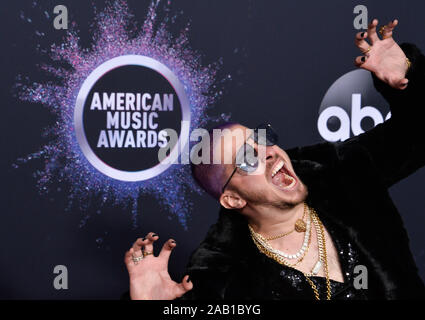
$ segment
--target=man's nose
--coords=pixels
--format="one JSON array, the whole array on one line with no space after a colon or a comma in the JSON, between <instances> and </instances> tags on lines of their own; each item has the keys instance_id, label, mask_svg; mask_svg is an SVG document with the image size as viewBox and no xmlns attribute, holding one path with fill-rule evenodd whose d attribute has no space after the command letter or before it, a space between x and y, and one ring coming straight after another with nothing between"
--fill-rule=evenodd
<instances>
[{"instance_id":1,"label":"man's nose","mask_svg":"<svg viewBox=\"0 0 425 320\"><path fill-rule=\"evenodd\" d=\"M265 157L266 155L266 162L270 161L274 161L277 157L277 153L275 148L273 147L275 146L266 146L265 153L266 151Z\"/></svg>"}]
</instances>

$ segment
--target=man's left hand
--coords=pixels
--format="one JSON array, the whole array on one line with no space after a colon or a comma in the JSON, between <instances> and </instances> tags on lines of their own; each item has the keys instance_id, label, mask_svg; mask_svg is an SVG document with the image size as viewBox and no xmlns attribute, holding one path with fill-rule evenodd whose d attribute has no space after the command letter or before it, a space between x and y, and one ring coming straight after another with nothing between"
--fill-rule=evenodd
<instances>
[{"instance_id":1,"label":"man's left hand","mask_svg":"<svg viewBox=\"0 0 425 320\"><path fill-rule=\"evenodd\" d=\"M402 90L406 88L409 80L405 77L408 69L408 65L406 60L406 56L398 44L394 40L392 36L394 28L398 25L398 20L396 19L384 26L382 30L382 39L379 39L376 28L378 24L378 20L374 19L368 27L367 32L361 32L357 33L355 41L356 45L364 55L362 56L358 56L355 60L355 65L359 67L373 72L378 78L394 88ZM365 40L369 38L370 44Z\"/></svg>"}]
</instances>

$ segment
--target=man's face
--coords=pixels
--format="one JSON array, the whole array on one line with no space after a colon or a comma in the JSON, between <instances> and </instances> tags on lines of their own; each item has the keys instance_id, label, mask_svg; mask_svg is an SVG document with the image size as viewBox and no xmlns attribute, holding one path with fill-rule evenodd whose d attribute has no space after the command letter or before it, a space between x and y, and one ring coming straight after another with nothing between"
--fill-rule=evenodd
<instances>
[{"instance_id":1,"label":"man's face","mask_svg":"<svg viewBox=\"0 0 425 320\"><path fill-rule=\"evenodd\" d=\"M231 179L220 200L225 207L234 207L232 202L223 204L222 200L227 200L222 197L227 194L241 198L243 207L247 205L254 206L261 206L265 207L270 206L284 208L288 206L292 206L304 201L307 195L307 188L300 180L295 173L290 159L286 152L276 145L270 146L259 146L253 140L248 138L253 131L241 125L235 125L230 128L230 131L224 134L221 141L222 151L224 155L232 154L233 164L225 164L224 182L229 178L235 166L235 159L237 151L246 143L251 145L257 151L259 151L258 160L259 164L257 170L252 173L247 173L238 168L236 172ZM232 135L233 139L225 136Z\"/></svg>"}]
</instances>

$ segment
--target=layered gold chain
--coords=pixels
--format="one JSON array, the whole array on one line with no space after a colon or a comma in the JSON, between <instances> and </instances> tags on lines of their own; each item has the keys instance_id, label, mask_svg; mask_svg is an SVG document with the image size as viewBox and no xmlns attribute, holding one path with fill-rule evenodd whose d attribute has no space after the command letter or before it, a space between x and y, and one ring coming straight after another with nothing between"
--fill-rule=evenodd
<instances>
[{"instance_id":1,"label":"layered gold chain","mask_svg":"<svg viewBox=\"0 0 425 320\"><path fill-rule=\"evenodd\" d=\"M268 237L264 237L267 241L271 241L274 240L287 236L297 230L295 226L291 231L274 236ZM306 205L304 205L303 215L301 219L301 221L303 221L305 217L306 213ZM298 223L298 220L297 221Z\"/></svg>"},{"instance_id":2,"label":"layered gold chain","mask_svg":"<svg viewBox=\"0 0 425 320\"><path fill-rule=\"evenodd\" d=\"M327 292L327 300L331 300L331 290L329 273L328 268L328 263L326 245L325 233L323 224L319 218L314 208L311 207L313 220L314 224L318 226L320 231L320 235L321 236L317 235L319 248L322 245L322 250L318 250L323 252L323 256L320 258L323 260L326 280ZM317 288L313 282L310 278L311 274L308 274L303 272L303 273L313 290L317 300L320 300L319 292L318 292ZM321 237L322 241L319 240Z\"/></svg>"},{"instance_id":3,"label":"layered gold chain","mask_svg":"<svg viewBox=\"0 0 425 320\"><path fill-rule=\"evenodd\" d=\"M319 259L323 261L325 274L326 278L327 294L327 300L331 300L331 291L326 247L326 241L325 236L324 227L317 214L314 208L309 208L310 216L316 228L318 247L319 245ZM253 229L249 226L251 237L253 241L259 250L261 252L270 258L281 264L286 266L292 268L299 264L305 257L310 245L311 241L311 234L310 232L307 248L304 253L295 264L291 264L282 257L275 253L265 246L262 242L267 240L259 234L255 233ZM313 281L310 278L312 274L303 273L307 281L310 285L314 293L316 299L320 301L320 296L317 288Z\"/></svg>"},{"instance_id":4,"label":"layered gold chain","mask_svg":"<svg viewBox=\"0 0 425 320\"><path fill-rule=\"evenodd\" d=\"M265 237L264 239L260 234L257 233L249 226L251 233L252 238L258 249L263 253L272 258L280 263L289 267L294 267L301 263L306 255L309 249L311 241L311 233L310 231L307 247L303 254L301 256L296 262L296 263L291 264L287 261L281 256L273 252L266 247L266 246L262 243L267 242ZM259 241L260 238L263 241Z\"/></svg>"}]
</instances>

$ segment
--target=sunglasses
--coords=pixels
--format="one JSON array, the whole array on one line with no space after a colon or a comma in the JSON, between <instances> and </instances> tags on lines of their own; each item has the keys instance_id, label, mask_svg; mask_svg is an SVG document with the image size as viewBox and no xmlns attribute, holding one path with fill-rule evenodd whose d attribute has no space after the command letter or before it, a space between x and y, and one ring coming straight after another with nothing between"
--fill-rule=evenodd
<instances>
[{"instance_id":1,"label":"sunglasses","mask_svg":"<svg viewBox=\"0 0 425 320\"><path fill-rule=\"evenodd\" d=\"M255 143L259 145L268 146L272 146L277 144L278 139L278 135L273 129L270 124L261 124L255 128L250 136L246 140L244 144L241 148L237 151L235 161L236 165L231 174L224 185L222 189L222 194L236 172L238 168L247 173L251 173L256 171L258 167L258 153L251 144L246 143L249 139L253 139Z\"/></svg>"}]
</instances>

